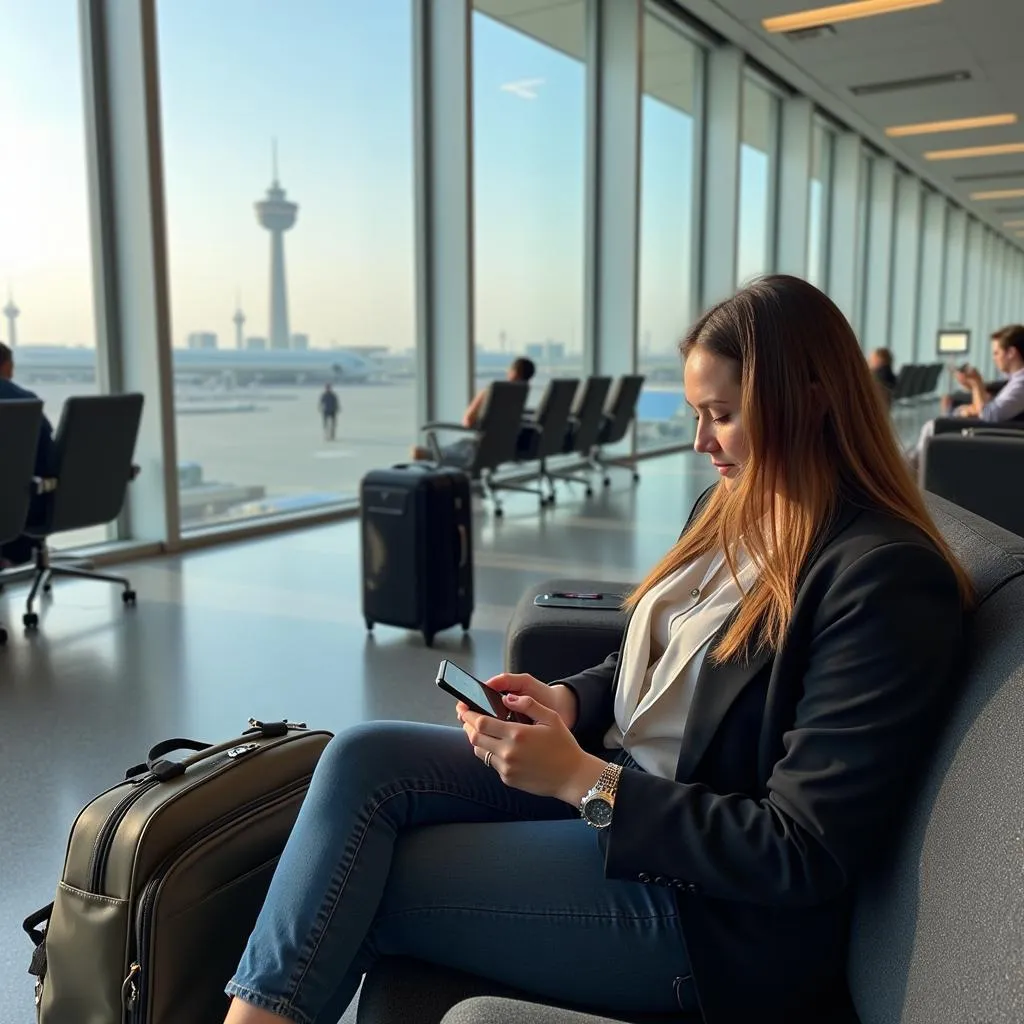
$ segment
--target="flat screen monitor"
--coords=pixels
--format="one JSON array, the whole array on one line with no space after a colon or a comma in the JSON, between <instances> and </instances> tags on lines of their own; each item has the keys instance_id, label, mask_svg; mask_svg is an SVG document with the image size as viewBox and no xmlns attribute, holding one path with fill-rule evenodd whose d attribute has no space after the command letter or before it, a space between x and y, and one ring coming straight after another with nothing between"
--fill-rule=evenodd
<instances>
[{"instance_id":1,"label":"flat screen monitor","mask_svg":"<svg viewBox=\"0 0 1024 1024\"><path fill-rule=\"evenodd\" d=\"M944 356L966 354L970 347L970 330L939 330L937 337L937 355Z\"/></svg>"}]
</instances>

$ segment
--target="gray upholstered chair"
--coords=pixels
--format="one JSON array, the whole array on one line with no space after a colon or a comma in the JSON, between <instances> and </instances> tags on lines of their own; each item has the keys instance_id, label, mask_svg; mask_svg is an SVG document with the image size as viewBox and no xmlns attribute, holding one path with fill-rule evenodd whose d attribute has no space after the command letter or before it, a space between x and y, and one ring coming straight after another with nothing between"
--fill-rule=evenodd
<instances>
[{"instance_id":1,"label":"gray upholstered chair","mask_svg":"<svg viewBox=\"0 0 1024 1024\"><path fill-rule=\"evenodd\" d=\"M603 453L603 449L618 443L624 439L635 418L638 402L645 378L641 375L624 375L615 382L608 396L599 431L591 453L590 463L595 470L601 473L604 487L610 485L609 468L616 467L630 469L634 481L639 481L639 474L636 468L635 460L627 458L608 458Z\"/></svg>"},{"instance_id":2,"label":"gray upholstered chair","mask_svg":"<svg viewBox=\"0 0 1024 1024\"><path fill-rule=\"evenodd\" d=\"M598 439L607 398L612 382L609 376L592 376L585 381L577 396L576 404L571 415L561 451L565 454L576 454L586 461L588 470L592 450ZM569 482L584 483L587 497L592 496L593 491L588 474L566 470L551 470L545 473L553 492L554 488L553 481L557 479Z\"/></svg>"},{"instance_id":3,"label":"gray upholstered chair","mask_svg":"<svg viewBox=\"0 0 1024 1024\"><path fill-rule=\"evenodd\" d=\"M1024 475L1024 431L1017 429L979 429L969 428L960 433L943 433L929 439L922 452L920 464L920 478L924 488L949 500L1016 534L1024 536L1024 503L1021 486Z\"/></svg>"},{"instance_id":4,"label":"gray upholstered chair","mask_svg":"<svg viewBox=\"0 0 1024 1024\"><path fill-rule=\"evenodd\" d=\"M546 494L542 485L547 481L547 460L561 453L573 404L579 385L579 379L556 378L549 381L534 413L523 418L521 422L517 454L520 461L538 463L537 473L538 487L530 487L521 482L492 481L492 489L507 489L538 494L542 507L555 502L555 493L552 486Z\"/></svg>"},{"instance_id":5,"label":"gray upholstered chair","mask_svg":"<svg viewBox=\"0 0 1024 1024\"><path fill-rule=\"evenodd\" d=\"M1021 824L1024 813L1024 540L940 498L929 498L932 512L943 534L974 580L979 605L971 617L967 655L960 686L916 797L902 821L894 822L889 852L877 870L863 880L856 900L846 978L860 1024L946 1024L1021 1020L1024 1007L1024 889L1022 874ZM499 991L481 979L422 964L384 959L368 975L358 1011L361 1024L517 1024L613 1024L608 1019L538 1004L525 995ZM553 679L565 669L569 635L579 668L597 662L617 647L622 619L601 611L589 626L580 620L583 613L549 609L550 620L532 605L532 594L553 587L549 581L524 596L508 633L509 668ZM572 590L610 585L575 581Z\"/></svg>"},{"instance_id":6,"label":"gray upholstered chair","mask_svg":"<svg viewBox=\"0 0 1024 1024\"><path fill-rule=\"evenodd\" d=\"M23 533L28 516L29 505L34 491L34 470L43 406L42 401L26 399L0 402L0 518L0 545L15 540ZM7 630L0 624L0 645L6 644L8 637Z\"/></svg>"},{"instance_id":7,"label":"gray upholstered chair","mask_svg":"<svg viewBox=\"0 0 1024 1024\"><path fill-rule=\"evenodd\" d=\"M477 427L470 428L457 423L435 421L422 426L429 448L435 455L435 461L444 465L443 451L437 439L438 432L456 433L473 441L472 458L468 464L460 465L490 500L495 515L500 517L504 512L494 484L494 474L501 466L516 461L518 440L524 411L529 391L529 384L520 382L496 381L490 384Z\"/></svg>"},{"instance_id":8,"label":"gray upholstered chair","mask_svg":"<svg viewBox=\"0 0 1024 1024\"><path fill-rule=\"evenodd\" d=\"M28 572L33 578L23 618L24 626L30 630L38 627L38 617L32 608L40 588L48 592L55 578L64 577L104 581L120 586L125 605L135 604L135 594L126 578L96 571L81 561L68 562L51 558L46 538L57 533L113 523L121 513L129 484L135 473L132 460L142 415L143 395L135 394L78 396L66 399L54 440L56 488L45 497L24 531L37 541L34 567Z\"/></svg>"}]
</instances>

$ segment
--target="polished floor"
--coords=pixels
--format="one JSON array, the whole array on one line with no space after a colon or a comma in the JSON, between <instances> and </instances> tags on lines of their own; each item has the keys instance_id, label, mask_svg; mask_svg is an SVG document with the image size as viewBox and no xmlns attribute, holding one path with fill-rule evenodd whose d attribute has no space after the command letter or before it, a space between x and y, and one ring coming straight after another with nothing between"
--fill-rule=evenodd
<instances>
[{"instance_id":1,"label":"polished floor","mask_svg":"<svg viewBox=\"0 0 1024 1024\"><path fill-rule=\"evenodd\" d=\"M3 772L0 860L0 1024L28 1024L33 1019L31 979L26 972L31 946L19 927L24 915L49 901L62 866L68 830L81 806L142 758L153 743L176 735L212 742L238 734L249 717L299 720L335 731L371 718L400 718L442 723L454 721L452 701L432 684L439 659L448 655L485 677L501 668L504 631L518 596L530 583L558 574L612 580L635 579L671 545L696 494L712 479L704 460L688 453L643 462L641 483L633 487L626 472L616 471L612 486L586 501L580 489L562 489L559 505L540 516L530 496L509 497L503 521L482 510L475 518L477 608L469 636L457 629L439 636L430 650L417 635L381 626L368 636L360 609L359 528L355 520L124 567L139 595L137 608L125 610L115 588L91 582L60 582L42 610L40 632L28 638L17 628L25 589L12 587L0 600L0 620L11 626L11 642L0 653L0 744Z\"/></svg>"},{"instance_id":2,"label":"polished floor","mask_svg":"<svg viewBox=\"0 0 1024 1024\"><path fill-rule=\"evenodd\" d=\"M452 701L432 684L439 658L450 656L481 677L501 670L505 629L518 596L528 585L552 576L577 576L614 581L637 579L674 542L696 495L715 478L704 457L687 452L645 461L636 487L624 471L613 471L613 485L587 501L579 489L562 488L558 506L540 515L531 496L510 496L502 521L481 510L475 518L476 609L471 634L443 633L429 650L418 635L382 627L367 635L360 608L359 525L352 521L126 566L139 598L137 608L124 610L117 589L91 582L60 582L42 610L40 632L28 638L12 625L20 622L23 587L0 596L0 620L12 626L10 644L0 651L0 747L3 773L0 857L0 1024L28 1024L33 1018L31 979L26 972L31 949L19 926L26 914L50 901L62 865L68 831L81 805L113 783L157 741L179 735L210 742L236 736L250 718L299 720L335 731L368 719L395 718L440 723L454 722ZM896 421L905 440L916 434L919 411Z\"/></svg>"}]
</instances>

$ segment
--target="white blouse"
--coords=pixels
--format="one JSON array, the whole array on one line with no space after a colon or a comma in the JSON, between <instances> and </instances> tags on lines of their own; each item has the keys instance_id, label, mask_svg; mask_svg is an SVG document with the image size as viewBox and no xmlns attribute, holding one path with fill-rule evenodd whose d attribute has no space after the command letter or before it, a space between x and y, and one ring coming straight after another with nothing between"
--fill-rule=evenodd
<instances>
[{"instance_id":1,"label":"white blouse","mask_svg":"<svg viewBox=\"0 0 1024 1024\"><path fill-rule=\"evenodd\" d=\"M737 552L738 587L721 552L707 552L660 582L643 597L630 617L614 703L615 721L603 738L607 748L625 748L646 772L674 779L684 727L700 670L712 638L757 578L756 568L742 549Z\"/></svg>"}]
</instances>

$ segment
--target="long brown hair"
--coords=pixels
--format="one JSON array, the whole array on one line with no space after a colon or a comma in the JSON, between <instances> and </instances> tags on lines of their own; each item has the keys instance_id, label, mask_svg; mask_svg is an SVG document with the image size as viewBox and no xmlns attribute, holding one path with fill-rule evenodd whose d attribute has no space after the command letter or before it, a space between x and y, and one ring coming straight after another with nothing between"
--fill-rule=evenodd
<instances>
[{"instance_id":1,"label":"long brown hair","mask_svg":"<svg viewBox=\"0 0 1024 1024\"><path fill-rule=\"evenodd\" d=\"M710 550L722 550L735 577L738 540L759 570L758 580L741 602L738 613L713 653L715 660L729 660L751 643L778 649L792 616L799 577L813 546L834 515L844 494L910 523L927 536L955 571L965 605L971 603L972 585L930 517L922 495L900 451L887 412L849 323L833 302L811 284L792 276L765 276L702 315L680 345L684 361L697 346L735 363L741 388L741 416L750 452L732 490L719 485L675 546L626 600L631 608L652 587L684 565Z\"/></svg>"}]
</instances>

